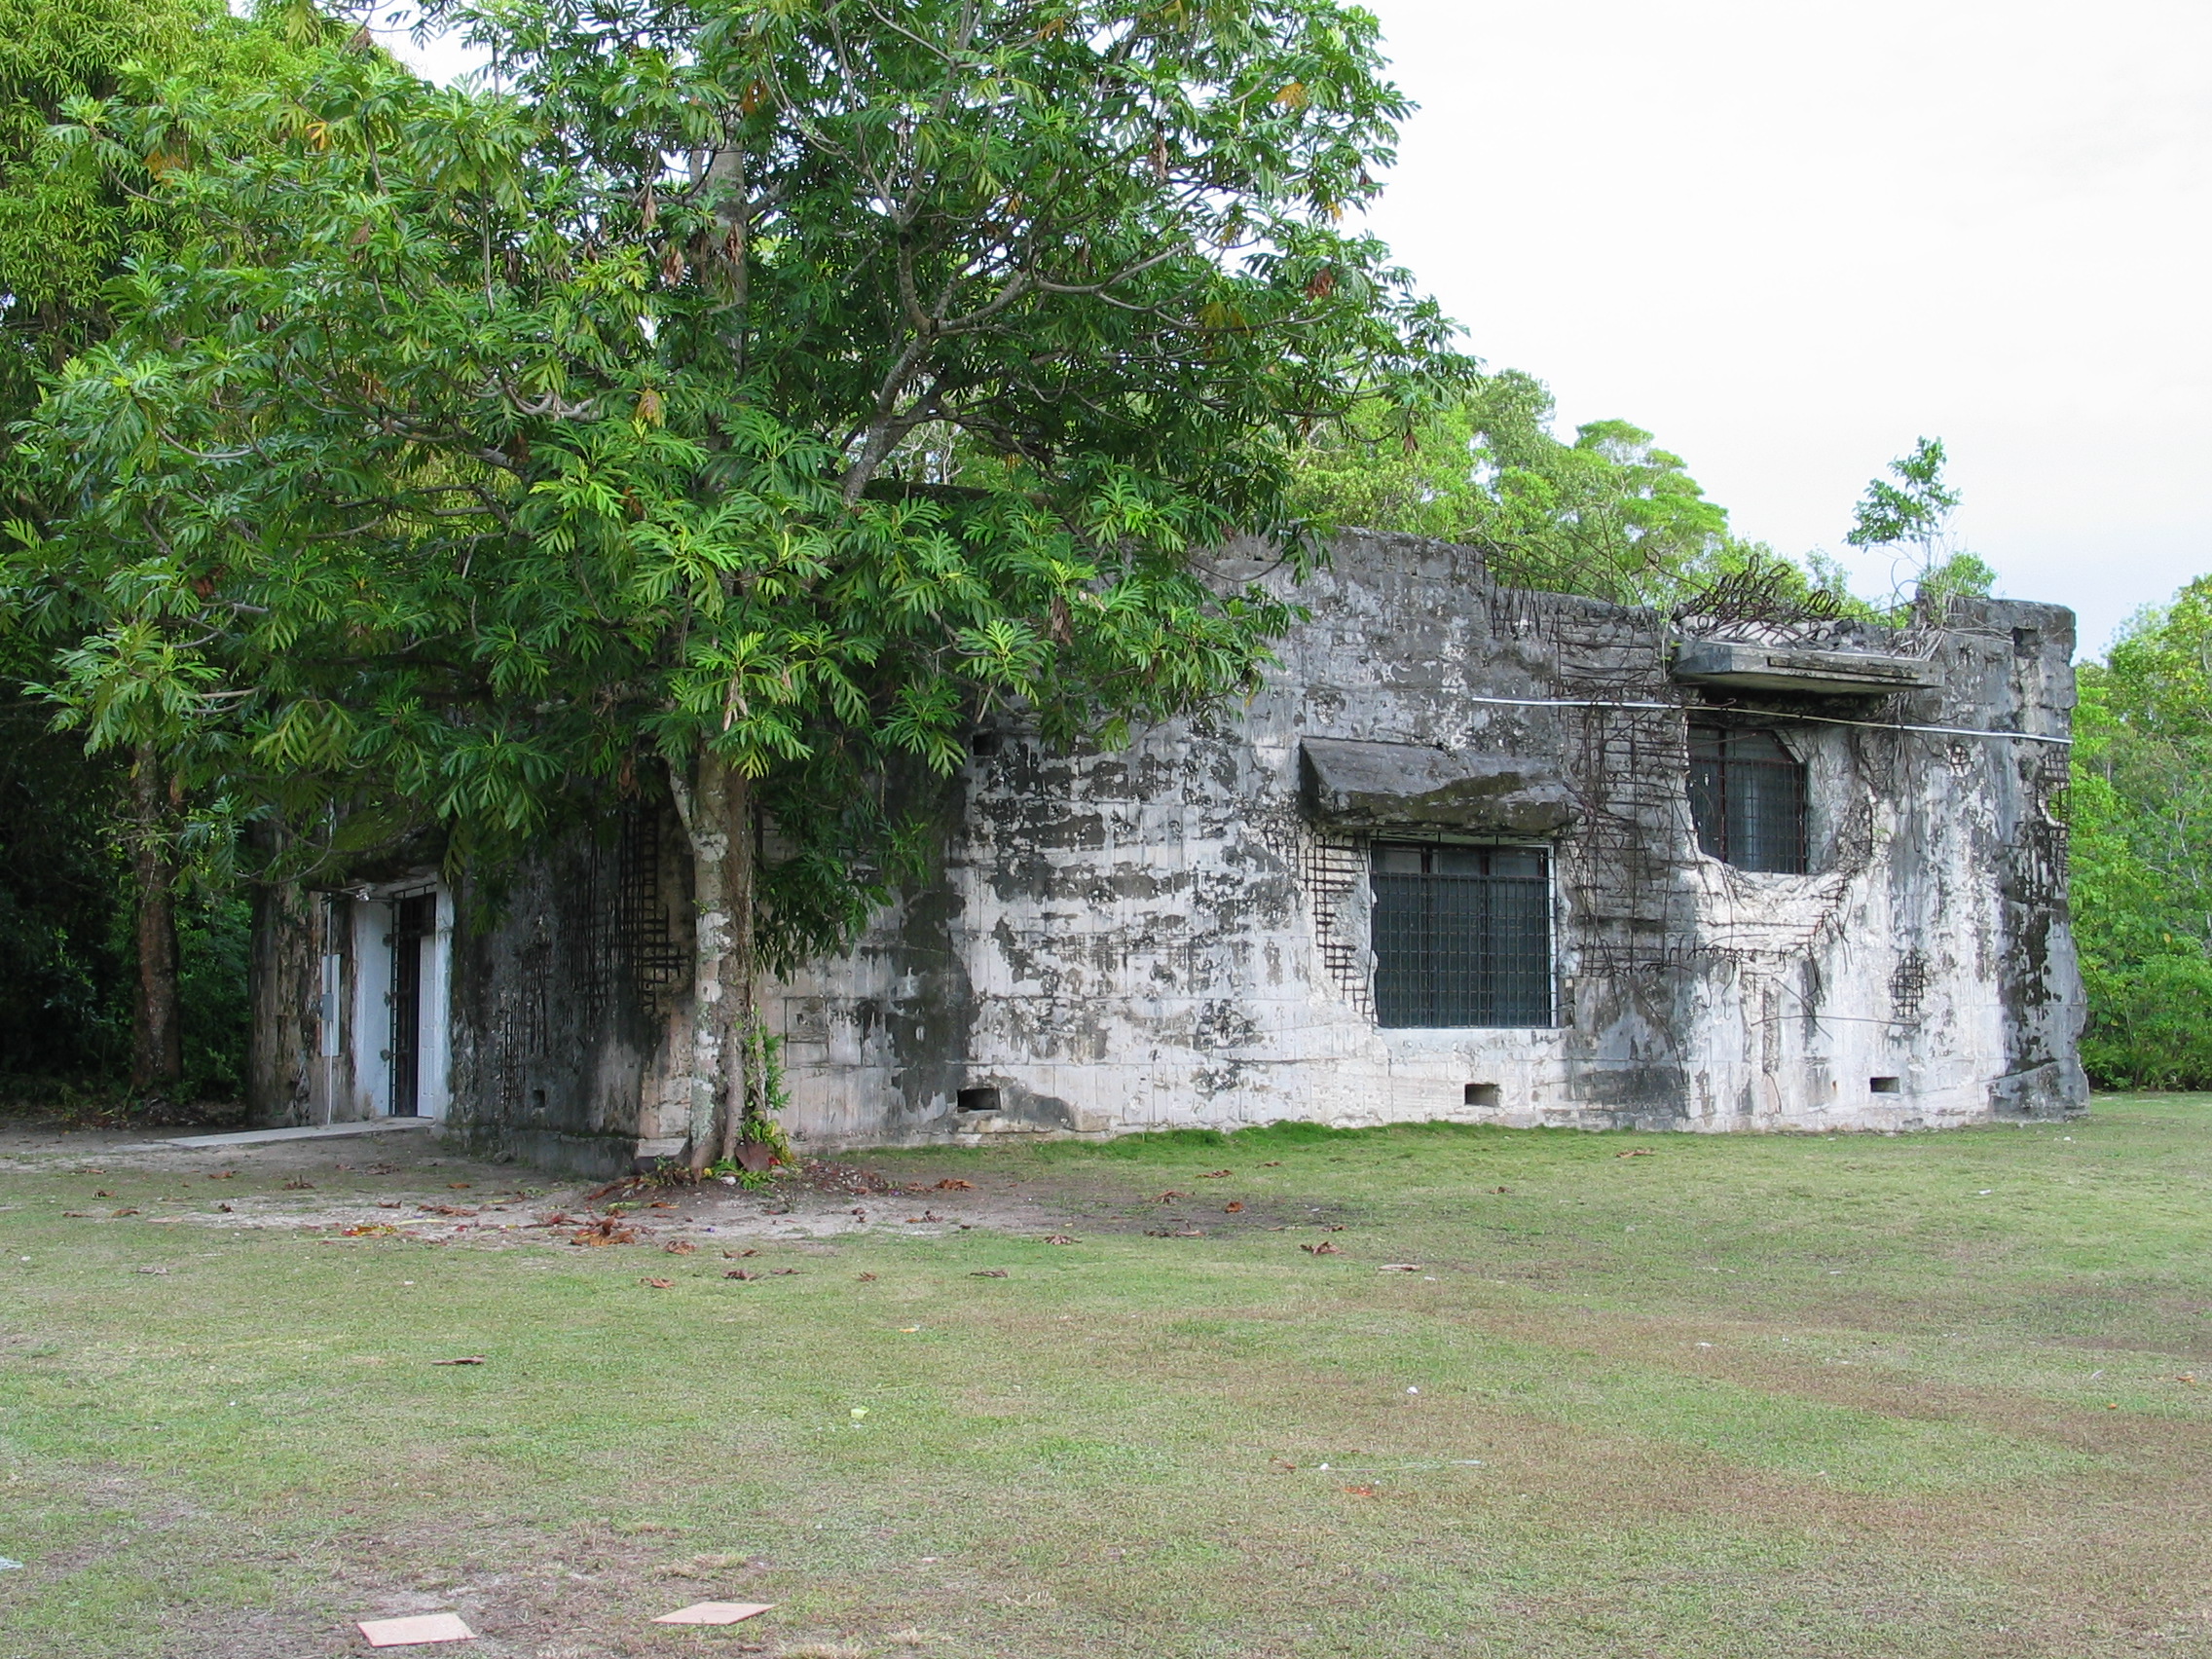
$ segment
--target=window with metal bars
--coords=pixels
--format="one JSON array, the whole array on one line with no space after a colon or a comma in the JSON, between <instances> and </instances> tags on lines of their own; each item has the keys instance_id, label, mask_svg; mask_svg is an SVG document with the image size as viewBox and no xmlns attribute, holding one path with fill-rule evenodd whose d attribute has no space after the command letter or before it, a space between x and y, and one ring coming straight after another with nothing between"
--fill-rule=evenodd
<instances>
[{"instance_id":1,"label":"window with metal bars","mask_svg":"<svg viewBox=\"0 0 2212 1659\"><path fill-rule=\"evenodd\" d=\"M1803 874L1808 868L1806 769L1772 732L1692 724L1689 729L1688 796L1701 851L1746 870Z\"/></svg>"},{"instance_id":2,"label":"window with metal bars","mask_svg":"<svg viewBox=\"0 0 2212 1659\"><path fill-rule=\"evenodd\" d=\"M1378 1020L1382 1026L1425 1028L1548 1026L1553 1020L1550 873L1547 851L1536 847L1378 843L1373 849L1373 946L1376 959L1375 996Z\"/></svg>"}]
</instances>

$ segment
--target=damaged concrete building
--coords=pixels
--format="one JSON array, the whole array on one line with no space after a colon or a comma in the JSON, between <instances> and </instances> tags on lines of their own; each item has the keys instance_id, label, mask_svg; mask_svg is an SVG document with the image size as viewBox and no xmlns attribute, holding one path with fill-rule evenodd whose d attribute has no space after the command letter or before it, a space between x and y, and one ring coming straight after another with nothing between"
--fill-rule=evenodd
<instances>
[{"instance_id":1,"label":"damaged concrete building","mask_svg":"<svg viewBox=\"0 0 2212 1659\"><path fill-rule=\"evenodd\" d=\"M767 988L764 1014L784 1037L793 1139L814 1148L1309 1120L1342 1125L1440 1119L1499 1124L1702 1129L1907 1129L2064 1116L2084 1104L2060 795L2073 694L2071 612L2053 606L1969 598L1897 631L1718 597L1682 616L1493 584L1476 550L1400 536L1351 535L1299 596L1311 610L1248 706L1142 732L1125 750L1055 753L1011 722L979 730L949 808L940 878L885 907L849 952ZM689 907L673 825L645 810L516 874L497 924L425 872L265 910L254 1100L264 1122L319 1122L391 1113L438 1116L481 1151L598 1170L682 1152L686 1108L672 1081L688 1035Z\"/></svg>"}]
</instances>

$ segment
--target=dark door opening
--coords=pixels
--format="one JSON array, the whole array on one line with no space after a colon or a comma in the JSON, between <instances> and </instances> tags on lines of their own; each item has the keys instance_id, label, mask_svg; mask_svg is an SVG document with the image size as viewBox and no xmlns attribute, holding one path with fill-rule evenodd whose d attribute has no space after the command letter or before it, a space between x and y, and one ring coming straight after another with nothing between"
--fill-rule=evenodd
<instances>
[{"instance_id":1,"label":"dark door opening","mask_svg":"<svg viewBox=\"0 0 2212 1659\"><path fill-rule=\"evenodd\" d=\"M437 899L433 893L395 900L392 906L390 1018L390 1116L420 1117L424 975L423 968L425 942L435 931Z\"/></svg>"}]
</instances>

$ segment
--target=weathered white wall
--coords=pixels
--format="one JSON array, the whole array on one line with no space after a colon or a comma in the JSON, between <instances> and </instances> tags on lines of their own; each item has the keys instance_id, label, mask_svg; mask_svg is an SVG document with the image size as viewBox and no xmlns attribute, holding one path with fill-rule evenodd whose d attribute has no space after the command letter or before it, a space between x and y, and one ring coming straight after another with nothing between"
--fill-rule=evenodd
<instances>
[{"instance_id":1,"label":"weathered white wall","mask_svg":"<svg viewBox=\"0 0 2212 1659\"><path fill-rule=\"evenodd\" d=\"M1657 614L1490 588L1472 552L1394 537L1355 537L1304 597L1315 615L1284 645L1284 666L1240 717L1170 723L1117 754L1055 756L1017 734L1005 736L962 778L942 885L908 895L877 920L851 957L800 977L773 998L795 1099L788 1123L800 1141L825 1147L1039 1130L1087 1133L1308 1119L1343 1125L1417 1120L1698 1128L1928 1127L2069 1110L2083 1097L2073 1051L2080 1005L2064 913L2062 841L2048 811L2064 756L2054 745L1776 721L1813 775L1812 875L1751 874L1698 855L1683 787L1686 689L1666 678L1667 626ZM1299 804L1299 743L1311 735L1556 760L1578 799L1579 819L1555 846L1560 1023L1543 1030L1381 1031L1368 995L1365 846L1306 819ZM1772 706L1849 719L2063 734L2072 699L2070 614L2056 608L1969 601L1936 632L1891 644L1938 654L1945 689L1872 702L1770 698ZM1498 706L1481 697L1666 703L1658 710ZM957 1112L958 1089L999 1088L999 1115ZM1496 1107L1465 1105L1468 1084L1495 1085ZM1871 1093L1872 1077L1900 1078L1900 1093Z\"/></svg>"}]
</instances>

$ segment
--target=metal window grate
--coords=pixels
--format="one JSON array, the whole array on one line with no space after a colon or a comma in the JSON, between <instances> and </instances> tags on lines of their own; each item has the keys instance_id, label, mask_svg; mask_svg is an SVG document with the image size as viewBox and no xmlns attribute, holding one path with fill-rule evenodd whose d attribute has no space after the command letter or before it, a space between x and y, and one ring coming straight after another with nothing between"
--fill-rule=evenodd
<instances>
[{"instance_id":1,"label":"metal window grate","mask_svg":"<svg viewBox=\"0 0 2212 1659\"><path fill-rule=\"evenodd\" d=\"M1689 730L1688 794L1701 851L1744 869L1774 873L1805 873L1808 867L1806 769L1771 732L1692 725Z\"/></svg>"},{"instance_id":2,"label":"metal window grate","mask_svg":"<svg viewBox=\"0 0 2212 1659\"><path fill-rule=\"evenodd\" d=\"M1545 1026L1553 1022L1549 858L1541 849L1387 845L1375 848L1373 942L1377 965L1375 989L1378 1022L1384 1027L1486 1027Z\"/></svg>"}]
</instances>

